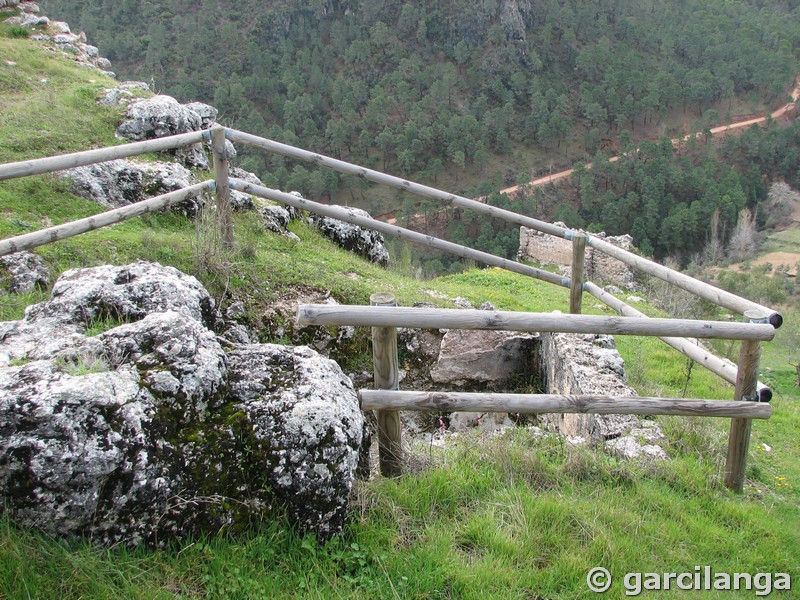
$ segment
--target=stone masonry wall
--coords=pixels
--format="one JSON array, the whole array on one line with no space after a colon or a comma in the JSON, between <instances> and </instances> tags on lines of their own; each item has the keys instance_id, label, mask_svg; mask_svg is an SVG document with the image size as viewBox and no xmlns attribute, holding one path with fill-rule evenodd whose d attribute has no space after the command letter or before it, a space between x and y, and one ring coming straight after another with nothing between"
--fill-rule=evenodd
<instances>
[{"instance_id":1,"label":"stone masonry wall","mask_svg":"<svg viewBox=\"0 0 800 600\"><path fill-rule=\"evenodd\" d=\"M592 335L549 333L541 333L537 360L540 376L547 393L565 395L579 395L583 394L633 396L636 392L625 383L624 362L617 350L613 337L604 335ZM628 415L554 414L543 416L546 425L566 435L586 437L599 440L619 436L636 422L636 418Z\"/></svg>"},{"instance_id":2,"label":"stone masonry wall","mask_svg":"<svg viewBox=\"0 0 800 600\"><path fill-rule=\"evenodd\" d=\"M542 333L539 338L538 353L534 357L534 365L544 386L545 392L551 394L572 395L635 396L635 391L625 383L624 361L617 350L613 337L605 335L549 333ZM628 458L645 455L650 458L662 459L668 456L657 442L664 438L656 422L641 420L633 415L600 415L576 413L541 415L541 422L548 428L567 436L577 443L588 441L601 444L610 452Z\"/></svg>"},{"instance_id":3,"label":"stone masonry wall","mask_svg":"<svg viewBox=\"0 0 800 600\"><path fill-rule=\"evenodd\" d=\"M572 260L572 242L567 240L524 227L520 227L520 245L518 256L519 260L533 260L545 264L553 264L563 267L570 267ZM585 273L587 278L613 283L625 287L630 287L634 279L632 271L623 263L587 246L585 258ZM632 246L632 239L630 235L616 236L609 236L601 234L590 234L629 251Z\"/></svg>"}]
</instances>

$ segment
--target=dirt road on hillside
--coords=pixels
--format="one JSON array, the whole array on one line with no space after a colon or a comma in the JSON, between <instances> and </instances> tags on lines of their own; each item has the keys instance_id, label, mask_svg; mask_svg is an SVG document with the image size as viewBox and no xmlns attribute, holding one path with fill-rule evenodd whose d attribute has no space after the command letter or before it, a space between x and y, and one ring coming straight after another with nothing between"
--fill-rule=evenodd
<instances>
[{"instance_id":1,"label":"dirt road on hillside","mask_svg":"<svg viewBox=\"0 0 800 600\"><path fill-rule=\"evenodd\" d=\"M768 117L761 117L733 123L712 128L710 131L713 134L717 134L736 130L765 122ZM771 118L775 120L780 118L795 107L800 96L800 77L797 78L795 86L790 95L791 101L771 113ZM551 183L570 176L574 171L574 169L570 169L532 180L525 185L533 187L537 187ZM693 133L682 137L673 139L672 144L676 146L685 141L700 134L701 133ZM500 190L500 193L512 194L518 191L521 186L517 185ZM619 160L619 156L609 158L610 162L614 162ZM590 169L593 163L586 163L586 168Z\"/></svg>"},{"instance_id":2,"label":"dirt road on hillside","mask_svg":"<svg viewBox=\"0 0 800 600\"><path fill-rule=\"evenodd\" d=\"M796 107L800 98L800 77L798 77L791 93L789 102L771 113L771 119L777 120ZM764 116L715 127L709 130L713 134L717 134L729 132L765 122L768 118ZM569 169L532 180L523 185L533 187L540 187L567 178L572 175L575 169ZM375 218L390 224L397 224L396 211L391 212L380 215ZM691 138L703 134L699 131L679 138L671 139L673 146L677 146ZM519 191L522 185L515 185L499 190L499 192L511 195ZM615 162L619 160L619 156L610 157L609 162ZM592 169L592 163L586 163L585 168ZM484 201L486 197L477 197L476 201ZM422 215L418 214L411 218L415 220Z\"/></svg>"}]
</instances>

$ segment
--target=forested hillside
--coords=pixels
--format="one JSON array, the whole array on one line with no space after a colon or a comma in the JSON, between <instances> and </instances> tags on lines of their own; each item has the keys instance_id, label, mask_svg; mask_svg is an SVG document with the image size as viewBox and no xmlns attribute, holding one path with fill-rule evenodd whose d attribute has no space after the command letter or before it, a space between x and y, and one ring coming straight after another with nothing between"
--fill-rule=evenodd
<instances>
[{"instance_id":1,"label":"forested hillside","mask_svg":"<svg viewBox=\"0 0 800 600\"><path fill-rule=\"evenodd\" d=\"M378 0L259 1L153 0L44 1L46 12L85 30L123 77L152 81L156 90L184 99L213 102L228 125L464 193L486 193L573 162L592 160L599 150L642 137L657 138L678 122L710 126L753 108L778 104L799 72L800 15L795 1L727 0L634 1L602 0L453 0L425 3ZM532 199L519 205L527 211L548 209L548 216L574 217L575 224L633 232L639 246L658 255L687 254L708 234L709 217L718 207L729 232L740 209L759 200L753 177L743 180L710 151L649 176L596 175L579 180L580 194L566 201ZM331 173L263 155L248 155L243 166L259 173L269 186L300 190L312 197L354 202L374 211L401 209L401 215L426 209L397 197L376 195ZM485 238L480 246L506 254L514 253L514 233L477 222L465 222L451 237ZM677 160L664 145L654 144L662 163ZM708 178L725 182L709 189ZM676 234L686 220L691 226Z\"/></svg>"}]
</instances>

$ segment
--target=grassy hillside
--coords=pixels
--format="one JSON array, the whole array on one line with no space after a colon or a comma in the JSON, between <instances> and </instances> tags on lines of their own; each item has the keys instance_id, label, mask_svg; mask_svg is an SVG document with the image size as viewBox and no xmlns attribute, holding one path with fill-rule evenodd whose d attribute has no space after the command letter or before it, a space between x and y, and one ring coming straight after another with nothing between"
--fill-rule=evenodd
<instances>
[{"instance_id":1,"label":"grassy hillside","mask_svg":"<svg viewBox=\"0 0 800 600\"><path fill-rule=\"evenodd\" d=\"M711 565L716 572L786 572L800 578L800 450L796 433L800 420L797 392L780 376L773 420L755 423L745 493L736 497L720 485L728 422L724 420L662 419L671 461L651 465L623 461L602 452L570 447L557 437L540 437L521 427L499 436L461 435L445 448L418 448L408 474L396 480L377 479L359 484L354 494L351 519L343 536L320 548L312 539L299 537L279 518L243 536L222 535L183 543L161 551L99 550L80 540L54 540L17 528L9 518L0 518L0 598L426 598L589 598L585 577L589 569L602 564L616 576L612 596L622 596L621 576L628 571L693 572L696 565ZM254 324L277 299L308 292L331 295L343 303L365 303L373 290L394 290L402 304L431 299L430 291L449 297L461 295L476 303L488 300L504 310L565 310L568 292L497 270L474 270L424 283L371 265L333 246L302 225L294 225L300 244L264 231L253 214L236 215L236 247L231 253L208 255L203 236L192 222L170 213L138 219L38 249L56 275L70 267L147 259L173 265L198 277L224 307L233 294L245 301ZM45 52L30 41L8 38L9 30L0 24L0 54L15 65L0 60L0 145L4 162L114 142L112 131L118 115L95 104L97 90L112 83ZM73 196L52 176L0 182L0 235L6 236L98 212L100 207ZM681 394L686 380L686 361L655 340L618 339L633 385L643 393ZM688 396L730 397L732 391L695 367L686 390ZM20 296L0 295L0 319L18 318L25 305L45 298L46 291ZM778 362L767 349L764 363L778 373ZM724 593L724 597L752 597L752 593Z\"/></svg>"}]
</instances>

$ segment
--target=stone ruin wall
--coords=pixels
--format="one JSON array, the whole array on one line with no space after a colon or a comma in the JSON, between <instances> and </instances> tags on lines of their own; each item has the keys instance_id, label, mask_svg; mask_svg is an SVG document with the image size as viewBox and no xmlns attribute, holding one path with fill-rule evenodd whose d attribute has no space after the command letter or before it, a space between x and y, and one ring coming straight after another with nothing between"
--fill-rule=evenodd
<instances>
[{"instance_id":1,"label":"stone ruin wall","mask_svg":"<svg viewBox=\"0 0 800 600\"><path fill-rule=\"evenodd\" d=\"M544 333L539 338L538 355L534 356L534 368L539 369L539 376L546 393L564 395L636 396L636 391L626 384L623 358L618 353L613 337L607 335ZM546 428L557 431L574 443L592 442L602 444L606 451L625 458L646 457L650 459L664 459L669 458L661 445L664 435L656 421L641 419L634 415L601 415L577 413L540 415L540 419Z\"/></svg>"},{"instance_id":2,"label":"stone ruin wall","mask_svg":"<svg viewBox=\"0 0 800 600\"><path fill-rule=\"evenodd\" d=\"M595 395L634 396L636 392L625 383L624 361L617 351L613 337L605 335L548 333L541 333L539 339L538 353L534 356L534 367L537 371L546 393L562 395ZM636 418L629 415L600 415L579 414L554 414L542 415L542 420L548 428L556 430L565 435L576 436L598 440L611 438L619 436L636 422Z\"/></svg>"},{"instance_id":3,"label":"stone ruin wall","mask_svg":"<svg viewBox=\"0 0 800 600\"><path fill-rule=\"evenodd\" d=\"M516 376L526 380L532 375L537 378L543 393L568 396L584 395L629 397L637 394L626 382L624 361L618 351L613 337L606 335L550 333L524 334L510 332L451 330L444 334L426 330L406 329L399 332L401 345L420 359L421 372L412 373L404 385L411 389L427 388L472 391L486 390L505 391ZM614 454L628 458L645 455L651 458L667 458L658 442L663 436L657 424L651 420L642 420L632 415L600 415L575 413L539 415L540 424L547 429L565 435L570 442L598 444ZM488 415L478 413L458 412L450 414L450 430L460 431L476 423L488 430L511 425L504 414Z\"/></svg>"},{"instance_id":4,"label":"stone ruin wall","mask_svg":"<svg viewBox=\"0 0 800 600\"><path fill-rule=\"evenodd\" d=\"M568 240L521 226L520 231L520 247L518 253L518 259L536 261L542 264L551 264L566 268L571 267L572 257L572 242ZM630 288L634 281L634 274L627 265L598 251L591 247L587 246L585 256L585 274L587 279L596 280ZM626 250L630 250L632 246L632 239L630 235L616 236L609 236L602 233L593 235Z\"/></svg>"}]
</instances>

